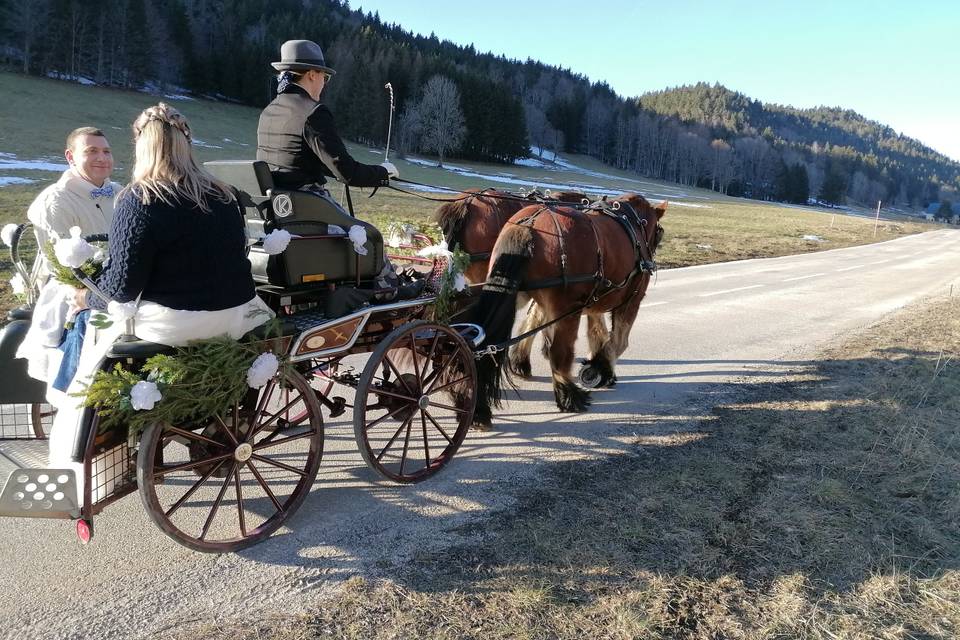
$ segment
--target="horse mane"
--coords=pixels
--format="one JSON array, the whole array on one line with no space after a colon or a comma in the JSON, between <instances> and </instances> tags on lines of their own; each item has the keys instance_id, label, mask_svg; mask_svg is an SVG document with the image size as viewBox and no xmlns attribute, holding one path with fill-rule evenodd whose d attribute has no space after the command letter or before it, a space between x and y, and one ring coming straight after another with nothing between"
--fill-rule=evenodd
<instances>
[{"instance_id":1,"label":"horse mane","mask_svg":"<svg viewBox=\"0 0 960 640\"><path fill-rule=\"evenodd\" d=\"M664 200L660 205L652 205L645 197L638 193L628 192L622 194L614 199L617 201L626 202L631 205L636 212L642 216L651 213L655 213L658 219L662 217L668 206L668 201Z\"/></svg>"},{"instance_id":2,"label":"horse mane","mask_svg":"<svg viewBox=\"0 0 960 640\"><path fill-rule=\"evenodd\" d=\"M480 205L488 207L491 211L500 208L504 201L497 196L504 196L515 197L510 194L490 189L483 189L471 188L462 192L465 196L445 203L436 210L432 220L443 230L446 240L451 247L463 240L461 236L462 227L473 207ZM508 219L512 213L502 216Z\"/></svg>"}]
</instances>

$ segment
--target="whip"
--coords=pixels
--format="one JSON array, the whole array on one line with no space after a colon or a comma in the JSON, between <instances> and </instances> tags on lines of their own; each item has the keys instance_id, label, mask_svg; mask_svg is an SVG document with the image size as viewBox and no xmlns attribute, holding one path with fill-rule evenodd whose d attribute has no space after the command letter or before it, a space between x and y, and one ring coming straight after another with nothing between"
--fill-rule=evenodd
<instances>
[{"instance_id":1,"label":"whip","mask_svg":"<svg viewBox=\"0 0 960 640\"><path fill-rule=\"evenodd\" d=\"M387 82L384 86L387 91L388 91L390 100L390 107L388 125L388 131L386 143L384 163L388 161L392 128L392 123L394 115L395 105L393 88L391 83Z\"/></svg>"}]
</instances>

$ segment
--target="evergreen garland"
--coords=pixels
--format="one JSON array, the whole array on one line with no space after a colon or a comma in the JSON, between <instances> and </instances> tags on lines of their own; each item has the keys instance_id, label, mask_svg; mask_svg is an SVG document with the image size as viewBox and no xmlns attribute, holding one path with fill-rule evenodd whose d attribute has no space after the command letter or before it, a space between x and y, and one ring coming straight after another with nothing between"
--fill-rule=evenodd
<instances>
[{"instance_id":1,"label":"evergreen garland","mask_svg":"<svg viewBox=\"0 0 960 640\"><path fill-rule=\"evenodd\" d=\"M271 349L277 341L259 340L238 341L225 336L195 341L186 347L177 348L174 354L158 354L149 358L138 372L130 371L117 362L111 370L98 371L84 391L75 395L83 397L83 406L96 408L103 430L126 426L131 434L136 434L149 425L159 422L173 425L202 422L215 415L222 414L238 403L250 389L247 380L247 373L252 363L262 353ZM154 381L163 396L151 410L137 411L130 404L130 390L141 380ZM281 371L288 365L281 360Z\"/></svg>"}]
</instances>

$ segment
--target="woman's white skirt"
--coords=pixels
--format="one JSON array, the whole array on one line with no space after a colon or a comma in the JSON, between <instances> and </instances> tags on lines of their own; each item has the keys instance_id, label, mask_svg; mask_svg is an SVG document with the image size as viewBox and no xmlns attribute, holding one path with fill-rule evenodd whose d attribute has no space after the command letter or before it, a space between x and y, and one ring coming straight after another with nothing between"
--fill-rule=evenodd
<instances>
[{"instance_id":1,"label":"woman's white skirt","mask_svg":"<svg viewBox=\"0 0 960 640\"><path fill-rule=\"evenodd\" d=\"M274 314L260 298L255 296L248 302L232 308L215 311L193 311L172 309L152 302L141 302L135 317L135 334L140 339L171 346L185 346L192 341L226 335L236 339L272 318ZM75 470L79 497L83 495L83 462L74 459L73 455L83 413L80 398L71 397L69 403L63 403L53 421L49 438L49 463L51 468ZM125 323L120 321L101 331L88 324L77 372L67 391L67 395L82 393L100 366L109 348L125 331ZM94 501L108 495L114 488L108 485L95 487ZM92 472L94 478L100 470L94 468Z\"/></svg>"}]
</instances>

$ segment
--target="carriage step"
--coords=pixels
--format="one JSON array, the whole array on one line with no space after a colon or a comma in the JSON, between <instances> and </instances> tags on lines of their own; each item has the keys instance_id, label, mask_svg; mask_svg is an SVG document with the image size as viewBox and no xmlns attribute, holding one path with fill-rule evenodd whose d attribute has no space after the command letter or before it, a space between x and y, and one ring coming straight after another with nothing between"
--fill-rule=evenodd
<instances>
[{"instance_id":1,"label":"carriage step","mask_svg":"<svg viewBox=\"0 0 960 640\"><path fill-rule=\"evenodd\" d=\"M47 445L45 441L0 441L0 510L0 516L44 518L77 518L80 512L76 502L77 486L74 471L70 469L55 469L43 468L47 463Z\"/></svg>"}]
</instances>

